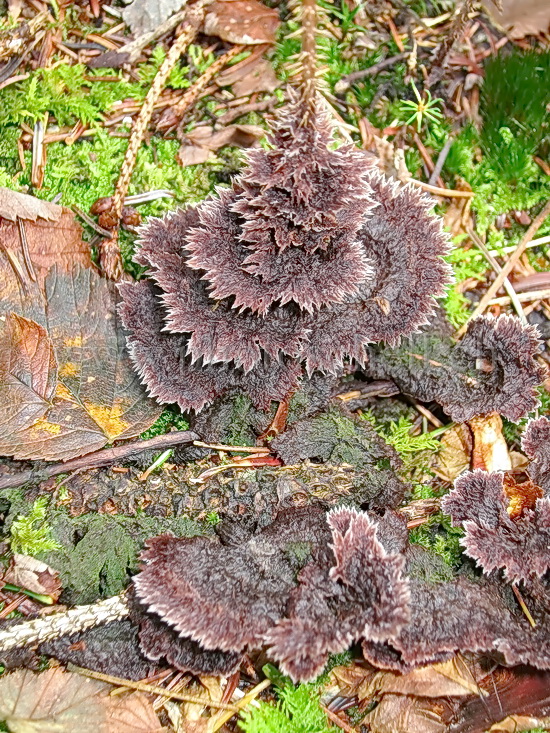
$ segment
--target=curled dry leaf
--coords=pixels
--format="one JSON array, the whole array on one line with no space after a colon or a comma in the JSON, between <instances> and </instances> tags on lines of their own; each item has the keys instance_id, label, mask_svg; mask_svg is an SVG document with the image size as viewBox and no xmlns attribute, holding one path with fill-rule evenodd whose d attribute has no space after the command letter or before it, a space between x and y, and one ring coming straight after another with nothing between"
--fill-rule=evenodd
<instances>
[{"instance_id":1,"label":"curled dry leaf","mask_svg":"<svg viewBox=\"0 0 550 733\"><path fill-rule=\"evenodd\" d=\"M179 163L183 166L192 165L206 162L211 157L211 153L227 145L245 148L253 147L265 134L263 128L253 125L243 125L235 124L216 131L208 126L201 126L186 134L184 143L180 148L177 155Z\"/></svg>"},{"instance_id":2,"label":"curled dry leaf","mask_svg":"<svg viewBox=\"0 0 550 733\"><path fill-rule=\"evenodd\" d=\"M448 727L440 718L434 702L421 698L390 694L386 694L372 712L368 713L364 718L364 722L372 733L448 733Z\"/></svg>"},{"instance_id":3,"label":"curled dry leaf","mask_svg":"<svg viewBox=\"0 0 550 733\"><path fill-rule=\"evenodd\" d=\"M34 197L29 195L16 192L10 189L0 187L0 219L6 219L15 223L18 218L25 220L35 222L39 219L43 219L49 221L59 221L63 213L63 207Z\"/></svg>"},{"instance_id":4,"label":"curled dry leaf","mask_svg":"<svg viewBox=\"0 0 550 733\"><path fill-rule=\"evenodd\" d=\"M507 34L512 38L519 39L529 35L535 35L548 33L550 29L550 6L546 0L501 0L497 3L492 0L484 0L483 5L493 18L496 23L506 30Z\"/></svg>"},{"instance_id":5,"label":"curled dry leaf","mask_svg":"<svg viewBox=\"0 0 550 733\"><path fill-rule=\"evenodd\" d=\"M37 674L24 670L0 677L0 719L4 720L12 733L87 733L161 733L163 729L148 699L140 693L124 697L109 698L111 686L73 673L64 672L59 667Z\"/></svg>"},{"instance_id":6,"label":"curled dry leaf","mask_svg":"<svg viewBox=\"0 0 550 733\"><path fill-rule=\"evenodd\" d=\"M10 564L4 573L2 579L4 583L10 583L35 593L49 596L55 601L57 601L61 592L61 584L58 572L45 563L31 556L14 553L10 560Z\"/></svg>"},{"instance_id":7,"label":"curled dry leaf","mask_svg":"<svg viewBox=\"0 0 550 733\"><path fill-rule=\"evenodd\" d=\"M135 36L139 36L146 33L153 31L162 23L168 19L172 14L180 9L184 4L184 0L132 0L134 1L122 8L122 17L126 24L129 25Z\"/></svg>"},{"instance_id":8,"label":"curled dry leaf","mask_svg":"<svg viewBox=\"0 0 550 733\"><path fill-rule=\"evenodd\" d=\"M0 416L0 444L12 435L28 428L46 413L54 396L57 380L57 365L53 345L46 329L29 319L10 313L5 318L3 330L0 334L0 402L2 409Z\"/></svg>"},{"instance_id":9,"label":"curled dry leaf","mask_svg":"<svg viewBox=\"0 0 550 733\"><path fill-rule=\"evenodd\" d=\"M238 98L262 91L271 92L275 90L279 84L272 65L263 55L268 47L267 45L261 45L254 48L248 57L222 71L214 81L218 87L231 86L234 95Z\"/></svg>"},{"instance_id":10,"label":"curled dry leaf","mask_svg":"<svg viewBox=\"0 0 550 733\"><path fill-rule=\"evenodd\" d=\"M280 24L278 12L266 6L258 0L216 0L208 6L203 23L202 30L205 34L219 37L226 41L236 44L273 44L276 39L276 33Z\"/></svg>"},{"instance_id":11,"label":"curled dry leaf","mask_svg":"<svg viewBox=\"0 0 550 733\"><path fill-rule=\"evenodd\" d=\"M497 471L506 471L512 469L512 464L506 441L502 431L502 419L496 412L486 416L478 416L471 419L469 425L472 431L474 443L472 458L472 469L481 469L488 472Z\"/></svg>"},{"instance_id":12,"label":"curled dry leaf","mask_svg":"<svg viewBox=\"0 0 550 733\"><path fill-rule=\"evenodd\" d=\"M381 671L372 667L353 666L337 667L333 669L332 674L341 693L348 697L357 696L360 701L388 693L421 697L432 697L463 696L485 694L474 677L468 665L462 656L458 655L447 661L419 668L403 674L389 671Z\"/></svg>"}]
</instances>

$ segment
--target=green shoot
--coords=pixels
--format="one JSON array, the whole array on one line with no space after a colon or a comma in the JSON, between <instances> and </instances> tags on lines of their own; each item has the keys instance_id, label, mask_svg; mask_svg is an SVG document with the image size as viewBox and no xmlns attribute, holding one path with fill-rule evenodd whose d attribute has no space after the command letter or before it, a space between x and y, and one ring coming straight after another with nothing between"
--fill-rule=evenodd
<instances>
[{"instance_id":1,"label":"green shoot","mask_svg":"<svg viewBox=\"0 0 550 733\"><path fill-rule=\"evenodd\" d=\"M48 499L40 496L34 503L29 514L25 516L21 515L12 522L10 529L10 544L13 552L34 556L43 552L60 549L60 544L51 537L51 529L46 520L46 514Z\"/></svg>"},{"instance_id":2,"label":"green shoot","mask_svg":"<svg viewBox=\"0 0 550 733\"><path fill-rule=\"evenodd\" d=\"M405 122L406 125L416 124L418 133L421 130L423 121L440 122L444 119L442 112L437 107L443 100L439 98L432 98L430 90L424 90L422 97L413 81L411 81L411 85L417 101L411 100L401 100L400 105L401 112L405 115L413 112Z\"/></svg>"}]
</instances>

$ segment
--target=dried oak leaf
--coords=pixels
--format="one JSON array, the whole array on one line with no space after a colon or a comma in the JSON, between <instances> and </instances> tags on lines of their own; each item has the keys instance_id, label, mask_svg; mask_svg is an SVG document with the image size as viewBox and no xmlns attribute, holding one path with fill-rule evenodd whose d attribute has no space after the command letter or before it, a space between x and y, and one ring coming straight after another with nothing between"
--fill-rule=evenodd
<instances>
[{"instance_id":1,"label":"dried oak leaf","mask_svg":"<svg viewBox=\"0 0 550 733\"><path fill-rule=\"evenodd\" d=\"M75 733L160 733L164 731L150 701L141 692L125 698L113 698L109 696L111 686L73 673L64 672L59 667L37 674L27 671L17 671L0 678L0 718L5 721L11 733Z\"/></svg>"},{"instance_id":2,"label":"dried oak leaf","mask_svg":"<svg viewBox=\"0 0 550 733\"><path fill-rule=\"evenodd\" d=\"M463 422L475 416L497 412L511 420L516 421L540 404L535 389L544 379L546 370L534 359L540 345L537 329L532 326L523 326L518 318L504 315L496 318L482 315L471 322L462 341L456 344L450 339L425 330L409 339L396 349L385 348L371 351L371 358L367 368L369 375L377 379L391 378L406 393L426 402L437 401L454 421Z\"/></svg>"},{"instance_id":3,"label":"dried oak leaf","mask_svg":"<svg viewBox=\"0 0 550 733\"><path fill-rule=\"evenodd\" d=\"M159 408L148 399L131 366L125 347L124 338L116 312L116 295L114 286L91 269L78 268L68 275L53 269L45 280L44 330L35 328L33 335L42 340L41 349L46 354L53 344L58 367L55 393L50 396L51 406L44 415L29 426L10 425L10 435L3 433L0 439L0 453L23 459L65 460L96 450L113 441L138 435L150 426L159 414ZM21 400L20 411L26 406Z\"/></svg>"},{"instance_id":4,"label":"dried oak leaf","mask_svg":"<svg viewBox=\"0 0 550 733\"><path fill-rule=\"evenodd\" d=\"M280 24L278 12L274 9L269 8L257 0L216 0L207 7L201 31L208 35L217 36L228 42L236 44L273 44L276 39L276 34Z\"/></svg>"},{"instance_id":5,"label":"dried oak leaf","mask_svg":"<svg viewBox=\"0 0 550 733\"><path fill-rule=\"evenodd\" d=\"M530 421L527 425L522 440L521 445L523 450L530 459L528 470L531 478L536 484L542 488L547 496L550 495L550 421L547 417L543 417Z\"/></svg>"},{"instance_id":6,"label":"dried oak leaf","mask_svg":"<svg viewBox=\"0 0 550 733\"><path fill-rule=\"evenodd\" d=\"M441 510L451 515L453 526L463 526L465 534L461 541L467 555L476 560L486 574L502 569L507 580L513 582L530 579L534 575L541 577L550 567L550 498L542 498L542 490L530 492L530 496L519 495L516 487L511 498L502 473L489 473L478 470L464 474L455 481L454 489L442 499ZM521 499L522 509L517 517L516 510L517 501Z\"/></svg>"},{"instance_id":7,"label":"dried oak leaf","mask_svg":"<svg viewBox=\"0 0 550 733\"><path fill-rule=\"evenodd\" d=\"M230 189L219 190L218 195L191 210L175 212L161 220L151 220L142 230L137 262L148 267L158 290L150 290L146 304L141 304L147 285L123 286L122 318L129 332L129 345L137 369L154 397L198 410L228 388L232 378L263 408L297 383L304 361L310 375L316 369L335 374L342 372L346 359L366 360L365 344L382 339L394 343L426 321L450 273L441 257L448 247L439 220L428 212L432 203L412 187L399 188L374 172L364 153L348 145L332 149L332 124L324 111L305 109L303 101L294 98L272 126L271 149L250 152L247 167ZM168 389L161 378L168 371L158 354L160 342L164 355L179 373L168 380ZM209 377L192 374L210 368ZM206 389L198 384L205 377Z\"/></svg>"},{"instance_id":8,"label":"dried oak leaf","mask_svg":"<svg viewBox=\"0 0 550 733\"><path fill-rule=\"evenodd\" d=\"M5 319L3 331L0 335L0 402L2 406L2 413L0 419L0 444L12 435L28 428L46 413L54 396L57 380L57 365L53 346L46 329L29 319L10 313Z\"/></svg>"},{"instance_id":9,"label":"dried oak leaf","mask_svg":"<svg viewBox=\"0 0 550 733\"><path fill-rule=\"evenodd\" d=\"M352 509L340 508L331 510L326 517L332 536L332 545L323 552L324 558L311 561L298 575L299 586L291 592L285 618L278 621L273 629L266 634L268 653L279 663L281 670L295 681L308 681L317 677L326 665L329 654L342 652L363 636L376 642L393 637L409 619L409 584L403 575L404 557L397 554L389 554L377 537L378 524L365 513L360 513Z\"/></svg>"}]
</instances>

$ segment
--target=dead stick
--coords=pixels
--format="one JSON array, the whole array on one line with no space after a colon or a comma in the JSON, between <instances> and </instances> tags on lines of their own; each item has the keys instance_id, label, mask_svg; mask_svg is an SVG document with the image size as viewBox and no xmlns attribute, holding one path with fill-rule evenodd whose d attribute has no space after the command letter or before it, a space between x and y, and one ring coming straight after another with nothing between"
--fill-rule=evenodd
<instances>
[{"instance_id":1,"label":"dead stick","mask_svg":"<svg viewBox=\"0 0 550 733\"><path fill-rule=\"evenodd\" d=\"M503 284L504 281L514 268L538 230L550 214L550 199L533 221L517 247L496 277L494 281L482 298L467 322L461 327L457 333L457 337L462 336L466 331L470 321L477 316L484 312L489 303Z\"/></svg>"},{"instance_id":2,"label":"dead stick","mask_svg":"<svg viewBox=\"0 0 550 733\"><path fill-rule=\"evenodd\" d=\"M73 634L106 623L125 618L130 614L125 596L123 594L93 604L78 606L68 611L49 615L25 621L19 624L0 629L0 651L5 651L23 646L34 645L60 637L67 634Z\"/></svg>"},{"instance_id":3,"label":"dead stick","mask_svg":"<svg viewBox=\"0 0 550 733\"><path fill-rule=\"evenodd\" d=\"M171 112L178 120L182 118L185 113L196 101L204 90L225 66L245 48L244 46L235 46L228 51L213 62L199 78L185 93L179 101L172 107ZM160 120L157 126L158 130L166 129L169 125Z\"/></svg>"},{"instance_id":4,"label":"dead stick","mask_svg":"<svg viewBox=\"0 0 550 733\"><path fill-rule=\"evenodd\" d=\"M347 90L353 83L360 80L377 74L381 71L401 61L405 60L409 56L409 52L404 52L383 60L366 69L350 73L337 82L335 86L335 93L340 94Z\"/></svg>"},{"instance_id":5,"label":"dead stick","mask_svg":"<svg viewBox=\"0 0 550 733\"><path fill-rule=\"evenodd\" d=\"M141 682L129 680L79 667L69 663L68 670L84 676L111 684L137 690L146 693L153 694L195 704L203 705L209 707L216 708L234 713L239 712L239 708L233 705L212 700L202 697L173 691L159 686Z\"/></svg>"},{"instance_id":6,"label":"dead stick","mask_svg":"<svg viewBox=\"0 0 550 733\"><path fill-rule=\"evenodd\" d=\"M0 480L0 490L20 486L30 481L42 481L53 476L78 470L95 468L108 465L146 450L162 450L175 445L190 444L201 437L191 431L174 431L154 438L127 443L111 448L99 450L81 457L37 469L22 471L15 475L7 476Z\"/></svg>"},{"instance_id":7,"label":"dead stick","mask_svg":"<svg viewBox=\"0 0 550 733\"><path fill-rule=\"evenodd\" d=\"M143 140L153 113L154 107L175 65L182 54L196 36L198 26L204 14L204 9L210 0L200 0L188 9L183 31L170 48L154 79L153 83L147 95L133 128L113 198L112 212L114 221L120 222L124 201L127 195L138 152ZM118 228L114 228L112 237L103 243L100 254L100 264L107 277L118 281L122 275L123 271L122 262L118 241Z\"/></svg>"}]
</instances>

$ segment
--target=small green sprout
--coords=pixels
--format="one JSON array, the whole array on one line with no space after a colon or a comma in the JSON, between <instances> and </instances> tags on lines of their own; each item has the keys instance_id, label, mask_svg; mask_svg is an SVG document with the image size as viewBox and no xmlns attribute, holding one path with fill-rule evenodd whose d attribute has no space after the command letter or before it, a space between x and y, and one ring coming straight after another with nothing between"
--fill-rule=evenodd
<instances>
[{"instance_id":1,"label":"small green sprout","mask_svg":"<svg viewBox=\"0 0 550 733\"><path fill-rule=\"evenodd\" d=\"M431 94L429 90L424 90L422 97L413 81L410 81L417 101L411 100L404 100L400 102L401 110L404 114L413 113L405 122L406 126L416 123L417 131L420 132L423 120L435 122L439 122L443 120L443 114L436 106L444 100L437 98L432 98Z\"/></svg>"},{"instance_id":2,"label":"small green sprout","mask_svg":"<svg viewBox=\"0 0 550 733\"><path fill-rule=\"evenodd\" d=\"M33 556L43 552L60 549L60 544L51 537L51 528L48 524L46 518L48 499L40 496L34 503L28 515L21 515L14 520L10 528L10 545L13 552Z\"/></svg>"}]
</instances>

